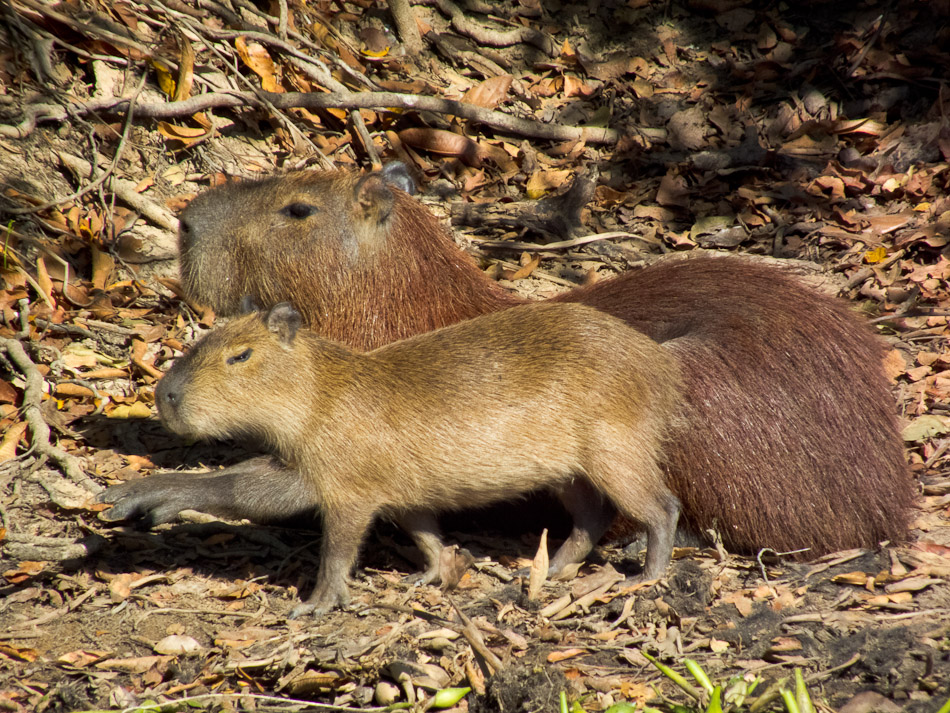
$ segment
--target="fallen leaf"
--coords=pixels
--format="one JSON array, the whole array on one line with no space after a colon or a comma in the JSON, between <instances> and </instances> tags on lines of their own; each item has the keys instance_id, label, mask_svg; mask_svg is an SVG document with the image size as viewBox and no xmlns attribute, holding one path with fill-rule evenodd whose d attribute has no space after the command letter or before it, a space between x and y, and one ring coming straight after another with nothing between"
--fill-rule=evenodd
<instances>
[{"instance_id":1,"label":"fallen leaf","mask_svg":"<svg viewBox=\"0 0 950 713\"><path fill-rule=\"evenodd\" d=\"M28 428L28 424L25 420L14 424L7 429L0 444L0 463L8 461L16 457L16 450L19 443Z\"/></svg>"},{"instance_id":2,"label":"fallen leaf","mask_svg":"<svg viewBox=\"0 0 950 713\"><path fill-rule=\"evenodd\" d=\"M164 655L157 655L153 656L134 657L119 659L112 658L95 664L96 668L107 670L120 671L128 673L144 673L155 666L169 663L175 657Z\"/></svg>"},{"instance_id":3,"label":"fallen leaf","mask_svg":"<svg viewBox=\"0 0 950 713\"><path fill-rule=\"evenodd\" d=\"M463 102L486 108L493 109L505 100L513 80L512 76L507 74L489 78L465 92L462 98Z\"/></svg>"},{"instance_id":4,"label":"fallen leaf","mask_svg":"<svg viewBox=\"0 0 950 713\"><path fill-rule=\"evenodd\" d=\"M189 148L203 141L211 136L213 132L207 128L201 127L188 127L175 125L164 121L158 121L157 128L162 135L171 140L180 142L184 148Z\"/></svg>"},{"instance_id":5,"label":"fallen leaf","mask_svg":"<svg viewBox=\"0 0 950 713\"><path fill-rule=\"evenodd\" d=\"M864 586L867 584L869 577L866 573L858 571L856 572L844 573L836 575L831 578L831 582L850 584L858 586Z\"/></svg>"},{"instance_id":6,"label":"fallen leaf","mask_svg":"<svg viewBox=\"0 0 950 713\"><path fill-rule=\"evenodd\" d=\"M549 565L549 556L547 546L547 528L542 530L538 549L530 569L527 597L529 601L536 601L539 599L542 587L546 579Z\"/></svg>"},{"instance_id":7,"label":"fallen leaf","mask_svg":"<svg viewBox=\"0 0 950 713\"><path fill-rule=\"evenodd\" d=\"M152 417L152 410L148 405L139 401L129 404L118 404L111 412L107 413L107 417L119 419L148 418Z\"/></svg>"},{"instance_id":8,"label":"fallen leaf","mask_svg":"<svg viewBox=\"0 0 950 713\"><path fill-rule=\"evenodd\" d=\"M201 648L199 642L190 636L180 635L169 635L155 644L154 649L157 654L180 655L188 655L198 652Z\"/></svg>"},{"instance_id":9,"label":"fallen leaf","mask_svg":"<svg viewBox=\"0 0 950 713\"><path fill-rule=\"evenodd\" d=\"M528 198L533 200L541 198L547 193L562 186L569 181L572 174L571 170L565 169L563 170L537 171L528 179L526 186L526 194Z\"/></svg>"},{"instance_id":10,"label":"fallen leaf","mask_svg":"<svg viewBox=\"0 0 950 713\"><path fill-rule=\"evenodd\" d=\"M30 561L26 560L19 563L18 568L5 571L2 576L13 584L18 584L43 572L49 563L44 561Z\"/></svg>"},{"instance_id":11,"label":"fallen leaf","mask_svg":"<svg viewBox=\"0 0 950 713\"><path fill-rule=\"evenodd\" d=\"M903 429L902 434L903 440L907 442L921 442L933 437L947 433L950 429L949 419L946 417L928 414L919 417L915 419Z\"/></svg>"},{"instance_id":12,"label":"fallen leaf","mask_svg":"<svg viewBox=\"0 0 950 713\"><path fill-rule=\"evenodd\" d=\"M459 158L468 165L478 166L483 158L478 143L463 135L440 129L414 127L400 131L398 135L400 140L411 147L428 151L432 153Z\"/></svg>"},{"instance_id":13,"label":"fallen leaf","mask_svg":"<svg viewBox=\"0 0 950 713\"><path fill-rule=\"evenodd\" d=\"M55 660L58 664L71 666L77 668L83 668L101 659L112 652L80 649L62 655Z\"/></svg>"},{"instance_id":14,"label":"fallen leaf","mask_svg":"<svg viewBox=\"0 0 950 713\"><path fill-rule=\"evenodd\" d=\"M586 649L572 648L574 649L569 649L551 652L547 657L547 661L550 663L555 663L588 653Z\"/></svg>"},{"instance_id":15,"label":"fallen leaf","mask_svg":"<svg viewBox=\"0 0 950 713\"><path fill-rule=\"evenodd\" d=\"M522 260L522 267L510 275L506 275L507 280L514 281L526 278L539 266L541 257L539 253L532 256L528 255L526 260Z\"/></svg>"},{"instance_id":16,"label":"fallen leaf","mask_svg":"<svg viewBox=\"0 0 950 713\"><path fill-rule=\"evenodd\" d=\"M245 37L239 36L235 41L235 47L242 61L256 74L260 77L262 87L265 91L274 92L279 92L283 91L275 75L276 69L274 62L267 50L262 44L255 42L248 42Z\"/></svg>"}]
</instances>

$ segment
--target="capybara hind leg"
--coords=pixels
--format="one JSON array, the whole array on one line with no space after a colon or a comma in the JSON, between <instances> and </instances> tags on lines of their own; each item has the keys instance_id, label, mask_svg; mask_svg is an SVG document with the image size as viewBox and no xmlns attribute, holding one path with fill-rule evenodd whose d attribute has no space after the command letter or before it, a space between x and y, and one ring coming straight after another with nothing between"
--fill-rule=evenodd
<instances>
[{"instance_id":1,"label":"capybara hind leg","mask_svg":"<svg viewBox=\"0 0 950 713\"><path fill-rule=\"evenodd\" d=\"M408 533L422 552L425 558L426 570L418 578L419 583L424 584L438 583L441 579L440 570L440 561L443 544L437 519L433 514L428 512L413 511L408 513L401 514L395 518L400 527Z\"/></svg>"},{"instance_id":2,"label":"capybara hind leg","mask_svg":"<svg viewBox=\"0 0 950 713\"><path fill-rule=\"evenodd\" d=\"M356 561L361 543L373 519L373 511L360 508L336 508L324 514L324 530L321 551L321 560L315 588L306 602L295 607L290 614L290 618L297 618L306 614L321 615L336 607L345 605L349 600L349 593L347 583L350 573Z\"/></svg>"},{"instance_id":3,"label":"capybara hind leg","mask_svg":"<svg viewBox=\"0 0 950 713\"><path fill-rule=\"evenodd\" d=\"M573 519L573 528L569 536L559 549L550 563L548 574L551 578L558 575L566 566L583 561L610 526L616 514L616 510L610 502L583 478L575 479L559 493L560 500Z\"/></svg>"},{"instance_id":4,"label":"capybara hind leg","mask_svg":"<svg viewBox=\"0 0 950 713\"><path fill-rule=\"evenodd\" d=\"M648 540L646 559L641 579L646 580L656 579L663 576L671 560L677 523L681 507L680 501L671 492L656 497L656 507L651 508L651 512L643 522L647 530Z\"/></svg>"}]
</instances>

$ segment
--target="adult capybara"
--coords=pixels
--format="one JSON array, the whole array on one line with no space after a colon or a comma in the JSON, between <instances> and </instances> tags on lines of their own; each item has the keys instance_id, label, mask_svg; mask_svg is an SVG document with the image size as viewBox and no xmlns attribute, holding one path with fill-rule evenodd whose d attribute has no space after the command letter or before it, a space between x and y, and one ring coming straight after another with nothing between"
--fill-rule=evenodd
<instances>
[{"instance_id":1,"label":"adult capybara","mask_svg":"<svg viewBox=\"0 0 950 713\"><path fill-rule=\"evenodd\" d=\"M881 366L882 344L844 302L818 294L778 269L737 257L666 259L645 268L558 295L554 302L583 302L621 318L665 346L680 364L685 382L685 423L668 445L666 465L671 487L683 503L683 523L698 533L716 529L729 549L742 552L768 546L782 552L809 547L809 556L904 537L916 489L904 460L892 395ZM299 307L307 323L324 336L366 349L522 302L483 274L424 206L405 192L405 170L396 164L371 174L296 172L220 187L198 196L181 216L181 275L187 293L226 314L234 311L242 296L251 295L266 305L289 299ZM116 503L113 517L143 516L155 523L166 520L185 507L194 507L225 516L272 520L295 513L294 474L274 460L256 459L215 477L214 487L189 485L174 477L153 477L108 490L102 499Z\"/></svg>"},{"instance_id":2,"label":"adult capybara","mask_svg":"<svg viewBox=\"0 0 950 713\"><path fill-rule=\"evenodd\" d=\"M582 305L534 303L491 314L362 353L300 328L301 316L286 302L263 314L254 312L207 335L166 373L155 393L161 421L173 432L199 438L249 436L263 441L298 473L307 506L321 513L324 524L320 567L313 595L293 613L322 613L347 600L347 579L367 529L378 514L392 518L411 535L426 557L425 581L438 581L442 545L435 517L441 511L490 504L544 488L556 492L574 518L574 530L550 562L551 575L585 558L619 511L644 527L649 536L644 578L660 577L670 560L680 503L668 488L658 459L677 412L681 387L677 365L666 350L614 317Z\"/></svg>"}]
</instances>

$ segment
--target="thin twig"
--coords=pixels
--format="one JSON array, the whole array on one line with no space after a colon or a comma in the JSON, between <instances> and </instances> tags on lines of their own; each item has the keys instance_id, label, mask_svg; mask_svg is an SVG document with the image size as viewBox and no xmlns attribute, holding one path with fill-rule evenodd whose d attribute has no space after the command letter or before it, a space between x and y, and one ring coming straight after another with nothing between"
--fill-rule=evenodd
<instances>
[{"instance_id":1,"label":"thin twig","mask_svg":"<svg viewBox=\"0 0 950 713\"><path fill-rule=\"evenodd\" d=\"M480 240L475 237L474 241L481 247L498 248L506 248L514 250L531 251L542 251L566 249L603 240L630 238L658 244L660 240L622 231L596 234L592 234L572 239L544 244L498 240Z\"/></svg>"},{"instance_id":2,"label":"thin twig","mask_svg":"<svg viewBox=\"0 0 950 713\"><path fill-rule=\"evenodd\" d=\"M341 706L304 700L291 699L265 695L235 692L237 693L213 693L196 695L173 700L161 704L149 705L140 704L123 710L119 713L133 713L141 711L155 711L164 710L166 706L176 706L204 701L229 701L254 700L262 703L283 704L288 706L308 708L331 711L370 713L380 713L392 709L388 707L370 707L372 708ZM94 711L77 711L77 713L98 713Z\"/></svg>"},{"instance_id":3,"label":"thin twig","mask_svg":"<svg viewBox=\"0 0 950 713\"><path fill-rule=\"evenodd\" d=\"M463 625L461 632L472 647L496 673L504 666L502 662L486 645L480 633L470 618L466 616L452 599L448 599ZM485 671L486 675L491 675L492 671Z\"/></svg>"}]
</instances>

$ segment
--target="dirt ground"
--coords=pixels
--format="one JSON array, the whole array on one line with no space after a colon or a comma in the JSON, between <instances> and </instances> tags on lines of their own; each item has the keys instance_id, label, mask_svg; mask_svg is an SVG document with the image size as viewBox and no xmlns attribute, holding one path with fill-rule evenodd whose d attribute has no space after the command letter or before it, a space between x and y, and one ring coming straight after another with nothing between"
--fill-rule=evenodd
<instances>
[{"instance_id":1,"label":"dirt ground","mask_svg":"<svg viewBox=\"0 0 950 713\"><path fill-rule=\"evenodd\" d=\"M0 711L136 710L150 700L209 710L364 710L401 702L423 710L440 688L471 686L455 711L556 711L562 693L578 710L599 711L621 702L700 706L648 662L644 651L684 673L683 657L699 662L716 684L762 678L756 710L783 709L776 690L800 668L821 711L937 711L950 697L950 398L950 351L947 340L950 221L950 3L905 0L783 3L706 0L687 2L472 2L454 19L443 0L412 5L423 48L414 52L383 3L372 0L121 2L11 0L0 28L0 208L4 224L0 405ZM420 178L421 199L453 226L459 243L508 288L537 297L645 264L665 252L703 249L754 254L783 261L818 288L854 301L889 343L887 369L921 497L910 541L798 563L769 552L746 558L715 549L681 547L666 579L649 587L623 587L638 545L604 544L570 582L550 583L531 601L519 569L531 565L543 527L563 537L563 516L514 503L500 519L518 524L501 532L476 513L443 518L448 539L471 552L475 562L452 592L410 583L419 561L407 537L385 522L375 528L361 555L351 608L316 619L289 620L288 611L311 589L318 562L319 526L277 528L219 521L195 512L151 531L104 525L91 496L104 487L166 469L215 469L253 453L250 443L187 443L166 433L152 414L154 384L182 348L210 327L215 317L175 296L175 214L197 193L229 176L250 177L289 167L359 166L404 159ZM478 122L450 102L423 111L392 95L360 105L353 97L375 91L461 101L478 108ZM323 104L280 99L294 91L314 93ZM518 34L505 44L488 30ZM49 425L48 438L27 422Z\"/></svg>"}]
</instances>

